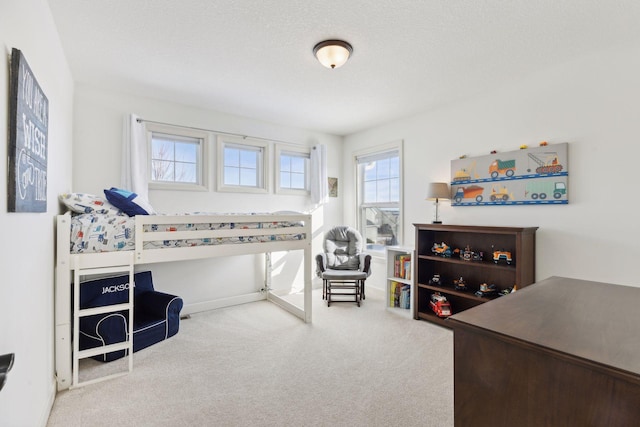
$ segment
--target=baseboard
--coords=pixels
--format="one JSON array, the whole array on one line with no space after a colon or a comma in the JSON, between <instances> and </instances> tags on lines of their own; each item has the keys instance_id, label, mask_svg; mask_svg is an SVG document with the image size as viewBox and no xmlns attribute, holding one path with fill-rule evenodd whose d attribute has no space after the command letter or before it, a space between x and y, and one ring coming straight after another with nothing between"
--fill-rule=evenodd
<instances>
[{"instance_id":1,"label":"baseboard","mask_svg":"<svg viewBox=\"0 0 640 427\"><path fill-rule=\"evenodd\" d=\"M266 293L257 292L249 294L225 298L184 305L181 315L188 315L200 312L211 310L258 301L266 299Z\"/></svg>"},{"instance_id":2,"label":"baseboard","mask_svg":"<svg viewBox=\"0 0 640 427\"><path fill-rule=\"evenodd\" d=\"M376 287L366 286L366 282L365 284L365 295L369 294L373 294L373 295L385 297L386 293L386 289L381 289Z\"/></svg>"},{"instance_id":3,"label":"baseboard","mask_svg":"<svg viewBox=\"0 0 640 427\"><path fill-rule=\"evenodd\" d=\"M54 404L57 392L57 382L54 376L51 381L49 385L49 399L48 403L45 407L42 415L40 424L42 427L46 427Z\"/></svg>"}]
</instances>

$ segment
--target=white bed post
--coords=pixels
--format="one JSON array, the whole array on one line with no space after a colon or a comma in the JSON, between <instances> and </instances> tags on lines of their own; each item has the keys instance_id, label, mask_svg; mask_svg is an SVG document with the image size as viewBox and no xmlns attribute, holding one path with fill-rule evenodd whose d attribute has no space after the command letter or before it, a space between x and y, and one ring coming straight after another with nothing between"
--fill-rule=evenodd
<instances>
[{"instance_id":1,"label":"white bed post","mask_svg":"<svg viewBox=\"0 0 640 427\"><path fill-rule=\"evenodd\" d=\"M55 290L55 366L57 385L57 390L63 390L69 388L71 384L72 369L71 336L71 279L69 243L71 215L67 214L57 216L56 231L57 235L62 237L57 239L56 251Z\"/></svg>"},{"instance_id":2,"label":"white bed post","mask_svg":"<svg viewBox=\"0 0 640 427\"><path fill-rule=\"evenodd\" d=\"M304 321L307 323L312 323L312 290L313 258L311 241L312 243L311 234L308 234L308 241L304 250L304 307L305 317ZM308 229L308 233L310 233L311 228L309 224Z\"/></svg>"},{"instance_id":3,"label":"white bed post","mask_svg":"<svg viewBox=\"0 0 640 427\"><path fill-rule=\"evenodd\" d=\"M265 252L265 273L264 286L262 290L265 292L265 296L271 289L272 279L272 272L273 270L272 265L272 261L271 252Z\"/></svg>"}]
</instances>

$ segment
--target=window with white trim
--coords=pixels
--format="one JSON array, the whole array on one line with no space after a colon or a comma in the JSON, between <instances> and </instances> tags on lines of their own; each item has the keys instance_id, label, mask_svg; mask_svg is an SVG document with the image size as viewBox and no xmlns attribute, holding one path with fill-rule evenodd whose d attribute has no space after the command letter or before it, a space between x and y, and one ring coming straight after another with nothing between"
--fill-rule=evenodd
<instances>
[{"instance_id":1,"label":"window with white trim","mask_svg":"<svg viewBox=\"0 0 640 427\"><path fill-rule=\"evenodd\" d=\"M219 137L218 162L218 191L262 192L268 192L268 143L249 142L239 138L225 137Z\"/></svg>"},{"instance_id":2,"label":"window with white trim","mask_svg":"<svg viewBox=\"0 0 640 427\"><path fill-rule=\"evenodd\" d=\"M207 188L207 164L206 157L209 135L205 132L167 125L147 124L149 147L149 179L150 187L155 188L201 190Z\"/></svg>"},{"instance_id":3,"label":"window with white trim","mask_svg":"<svg viewBox=\"0 0 640 427\"><path fill-rule=\"evenodd\" d=\"M309 191L309 178L310 152L309 148L303 147L284 146L280 144L276 146L276 159L277 163L276 180L276 192L286 194L307 194Z\"/></svg>"},{"instance_id":4,"label":"window with white trim","mask_svg":"<svg viewBox=\"0 0 640 427\"><path fill-rule=\"evenodd\" d=\"M366 241L366 248L370 251L383 250L387 246L397 245L401 243L402 227L401 221L402 191L401 156L401 143L390 146L386 146L379 151L360 154L355 157L357 173L359 226L360 230Z\"/></svg>"}]
</instances>

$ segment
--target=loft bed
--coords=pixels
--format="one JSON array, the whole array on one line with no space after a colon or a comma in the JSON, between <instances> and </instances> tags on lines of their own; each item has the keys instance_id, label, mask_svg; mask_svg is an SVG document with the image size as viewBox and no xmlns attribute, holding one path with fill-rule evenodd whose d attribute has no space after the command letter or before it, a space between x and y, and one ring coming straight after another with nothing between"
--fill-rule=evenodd
<instances>
[{"instance_id":1,"label":"loft bed","mask_svg":"<svg viewBox=\"0 0 640 427\"><path fill-rule=\"evenodd\" d=\"M133 217L90 213L77 215L68 213L57 216L56 277L56 371L59 390L95 382L105 378L80 383L78 377L78 360L106 352L107 347L80 351L73 331L78 329L78 317L120 310L132 310L132 304L113 308L105 307L79 310L78 299L72 296L80 294L81 277L128 273L132 282L135 265L265 253L267 260L265 271L265 284L264 289L242 297L242 303L265 299L270 300L306 322L311 322L312 233L311 215L298 213L244 214L137 215ZM301 308L270 291L270 253L275 252L304 250L304 301ZM107 351L129 350L129 372L132 368L132 339ZM230 305L223 302L214 307Z\"/></svg>"}]
</instances>

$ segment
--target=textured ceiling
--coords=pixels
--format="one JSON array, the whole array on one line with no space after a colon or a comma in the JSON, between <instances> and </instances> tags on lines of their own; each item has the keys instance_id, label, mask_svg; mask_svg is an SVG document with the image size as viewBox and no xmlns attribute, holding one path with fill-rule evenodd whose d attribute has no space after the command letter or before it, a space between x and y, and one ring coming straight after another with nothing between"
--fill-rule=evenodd
<instances>
[{"instance_id":1,"label":"textured ceiling","mask_svg":"<svg viewBox=\"0 0 640 427\"><path fill-rule=\"evenodd\" d=\"M125 92L338 135L345 135L470 96L571 58L619 45L640 46L640 0L353 0L221 0L48 0L76 83ZM354 55L344 67L334 70L323 68L311 54L315 43L330 38L345 39L353 45Z\"/></svg>"}]
</instances>

